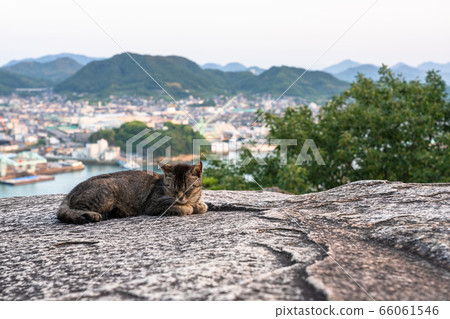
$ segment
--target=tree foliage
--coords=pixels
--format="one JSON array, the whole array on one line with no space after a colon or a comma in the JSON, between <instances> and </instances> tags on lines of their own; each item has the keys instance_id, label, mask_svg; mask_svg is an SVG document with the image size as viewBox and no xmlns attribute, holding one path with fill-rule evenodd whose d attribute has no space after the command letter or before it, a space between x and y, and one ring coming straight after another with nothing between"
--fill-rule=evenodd
<instances>
[{"instance_id":1,"label":"tree foliage","mask_svg":"<svg viewBox=\"0 0 450 319\"><path fill-rule=\"evenodd\" d=\"M28 88L45 87L48 85L47 81L39 79L32 78L24 75L17 74L7 71L0 69L0 95L6 94L10 94L14 92L16 88Z\"/></svg>"},{"instance_id":2,"label":"tree foliage","mask_svg":"<svg viewBox=\"0 0 450 319\"><path fill-rule=\"evenodd\" d=\"M437 73L433 71L429 72L424 83L416 81L407 81L393 74L385 65L379 71L380 79L375 81L360 75L347 91L335 97L322 107L318 115L314 116L306 106L287 109L282 117L268 114L262 116L264 122L270 129L269 138L284 139L297 139L297 146L288 146L288 162L284 167L280 163L280 148L266 160L267 165L259 165L254 161L245 167L246 173L251 174L264 187L276 186L294 193L301 193L332 188L352 181L374 179L408 182L450 182L450 104L446 99L445 84ZM325 163L321 165L314 161L308 166L301 166L294 164L306 139L313 139ZM245 172L229 170L237 177ZM215 178L214 167L210 167L210 176ZM223 168L220 175L224 175Z\"/></svg>"}]
</instances>

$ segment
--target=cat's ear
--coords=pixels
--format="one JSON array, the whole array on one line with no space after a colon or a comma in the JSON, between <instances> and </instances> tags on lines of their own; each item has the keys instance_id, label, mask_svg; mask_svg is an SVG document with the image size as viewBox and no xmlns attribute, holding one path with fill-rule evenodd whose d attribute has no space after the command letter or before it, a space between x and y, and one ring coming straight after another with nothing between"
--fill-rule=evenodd
<instances>
[{"instance_id":1,"label":"cat's ear","mask_svg":"<svg viewBox=\"0 0 450 319\"><path fill-rule=\"evenodd\" d=\"M191 174L200 178L202 175L202 162L200 161L193 165L192 166L191 170Z\"/></svg>"},{"instance_id":2,"label":"cat's ear","mask_svg":"<svg viewBox=\"0 0 450 319\"><path fill-rule=\"evenodd\" d=\"M158 164L163 172L164 172L165 175L167 175L171 173L172 173L173 166L170 164L162 164L162 166L159 165L161 164Z\"/></svg>"}]
</instances>

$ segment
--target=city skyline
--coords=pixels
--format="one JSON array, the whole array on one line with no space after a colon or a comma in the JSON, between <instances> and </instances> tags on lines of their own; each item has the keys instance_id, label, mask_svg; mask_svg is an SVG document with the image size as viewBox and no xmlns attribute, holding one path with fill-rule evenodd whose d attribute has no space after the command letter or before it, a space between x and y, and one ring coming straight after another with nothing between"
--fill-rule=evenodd
<instances>
[{"instance_id":1,"label":"city skyline","mask_svg":"<svg viewBox=\"0 0 450 319\"><path fill-rule=\"evenodd\" d=\"M37 3L29 1L8 1L2 5L8 14L0 22L0 40L7 44L0 54L0 66L12 60L68 52L108 58L123 51L76 5L80 6L126 51L155 55L177 55L186 57L200 64L238 62L248 66L255 65L264 68L279 65L286 65L307 68L325 51L330 48L311 69L320 69L348 59L363 63L394 65L401 62L414 66L429 61L440 63L449 63L450 44L448 32L450 21L445 18L447 3L435 0L425 4L417 1L389 3L382 1L347 1L336 3L328 1L277 4L273 2L217 3L188 3L172 1L147 4L129 1L125 10L119 2L87 1L58 1L48 0ZM343 34L342 38L332 45Z\"/></svg>"}]
</instances>

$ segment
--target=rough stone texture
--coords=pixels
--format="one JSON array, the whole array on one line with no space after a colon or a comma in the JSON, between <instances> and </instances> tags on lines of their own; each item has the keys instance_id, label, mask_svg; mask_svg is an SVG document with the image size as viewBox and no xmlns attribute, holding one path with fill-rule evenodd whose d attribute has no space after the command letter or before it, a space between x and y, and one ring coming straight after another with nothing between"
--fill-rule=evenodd
<instances>
[{"instance_id":1,"label":"rough stone texture","mask_svg":"<svg viewBox=\"0 0 450 319\"><path fill-rule=\"evenodd\" d=\"M211 210L204 215L181 217L153 217L145 216L123 219L115 219L87 225L66 225L58 222L54 213L63 195L7 198L0 199L0 300L111 300L353 300L448 300L450 295L450 261L449 256L450 228L450 184L408 184L379 181L361 181L323 192L298 196L269 192L205 191L205 199Z\"/></svg>"}]
</instances>

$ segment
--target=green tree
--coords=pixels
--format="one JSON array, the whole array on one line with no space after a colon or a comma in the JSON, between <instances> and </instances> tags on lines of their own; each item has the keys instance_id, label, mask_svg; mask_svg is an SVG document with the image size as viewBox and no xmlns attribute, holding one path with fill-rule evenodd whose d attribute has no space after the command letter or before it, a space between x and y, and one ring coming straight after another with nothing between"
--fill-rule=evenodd
<instances>
[{"instance_id":1,"label":"green tree","mask_svg":"<svg viewBox=\"0 0 450 319\"><path fill-rule=\"evenodd\" d=\"M260 190L259 186L250 179L245 177L245 171L243 168L236 165L232 165L223 161L218 160L214 160L209 162L206 166L204 170L203 177L203 187L207 189L214 190L222 189L245 190Z\"/></svg>"},{"instance_id":2,"label":"green tree","mask_svg":"<svg viewBox=\"0 0 450 319\"><path fill-rule=\"evenodd\" d=\"M308 107L287 108L282 117L264 113L262 120L270 129L269 138L282 139L297 139L297 145L288 147L288 165L280 165L280 148L266 160L267 165L259 165L254 161L245 167L246 173L252 175L264 187L277 186L294 194L327 189L353 181L367 179L382 179L407 182L450 182L450 103L446 100L445 83L435 71L429 72L424 83L416 81L407 81L391 72L387 67L383 66L379 71L381 78L375 81L360 75L347 91L335 97L322 107L318 115L314 117ZM306 138L314 140L325 163L321 165L314 161L308 166L299 166L295 164ZM228 169L229 175L238 178L239 174L243 174L243 170ZM214 167L210 167L209 177L214 177ZM220 174L225 175L223 166Z\"/></svg>"},{"instance_id":3,"label":"green tree","mask_svg":"<svg viewBox=\"0 0 450 319\"><path fill-rule=\"evenodd\" d=\"M326 174L320 181L327 189L350 181L365 179L382 179L407 182L443 182L449 180L449 137L450 105L446 100L445 83L435 71L428 72L425 83L414 81L409 82L395 75L384 65L379 71L381 76L378 83L361 75L348 91L333 99L320 112L318 120L319 130L322 134L317 134L317 141L320 145L326 164Z\"/></svg>"},{"instance_id":4,"label":"green tree","mask_svg":"<svg viewBox=\"0 0 450 319\"><path fill-rule=\"evenodd\" d=\"M115 145L115 131L111 129L104 129L106 130L101 130L90 135L89 140L91 142L95 142L101 139L103 139L107 140L110 145Z\"/></svg>"}]
</instances>

